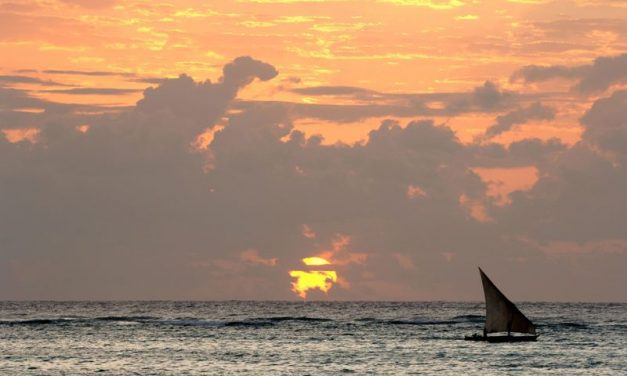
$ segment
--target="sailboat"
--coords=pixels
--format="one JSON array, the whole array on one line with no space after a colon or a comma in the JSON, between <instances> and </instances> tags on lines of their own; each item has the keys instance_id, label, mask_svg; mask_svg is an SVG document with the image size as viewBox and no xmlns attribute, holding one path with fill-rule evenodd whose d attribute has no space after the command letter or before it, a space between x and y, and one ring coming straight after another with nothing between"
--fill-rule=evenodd
<instances>
[{"instance_id":1,"label":"sailboat","mask_svg":"<svg viewBox=\"0 0 627 376\"><path fill-rule=\"evenodd\" d=\"M471 336L466 336L464 340L495 342L514 342L535 341L538 336L536 332L534 324L500 291L479 267L485 298L486 306L486 320L483 335L475 334Z\"/></svg>"}]
</instances>

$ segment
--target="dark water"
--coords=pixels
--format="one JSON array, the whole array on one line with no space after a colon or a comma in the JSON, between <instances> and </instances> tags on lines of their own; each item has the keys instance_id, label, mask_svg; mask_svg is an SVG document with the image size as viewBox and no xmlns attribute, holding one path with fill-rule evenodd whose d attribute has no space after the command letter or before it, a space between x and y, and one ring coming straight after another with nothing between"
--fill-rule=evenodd
<instances>
[{"instance_id":1,"label":"dark water","mask_svg":"<svg viewBox=\"0 0 627 376\"><path fill-rule=\"evenodd\" d=\"M260 374L331 375L344 373L385 375L410 374L595 374L627 374L627 304L572 304L536 303L520 304L519 308L537 324L540 337L536 343L492 344L462 341L464 335L482 331L484 304L468 303L284 302L69 302L0 302L0 375L81 375L86 374L125 375Z\"/></svg>"}]
</instances>

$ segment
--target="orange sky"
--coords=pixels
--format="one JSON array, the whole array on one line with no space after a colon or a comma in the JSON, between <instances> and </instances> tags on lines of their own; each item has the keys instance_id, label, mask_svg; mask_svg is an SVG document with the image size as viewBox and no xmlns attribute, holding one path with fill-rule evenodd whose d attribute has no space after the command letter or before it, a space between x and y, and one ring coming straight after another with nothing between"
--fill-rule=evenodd
<instances>
[{"instance_id":1,"label":"orange sky","mask_svg":"<svg viewBox=\"0 0 627 376\"><path fill-rule=\"evenodd\" d=\"M130 105L140 98L146 83L135 81L139 78L175 77L184 72L197 80L218 79L224 64L242 54L273 63L280 73L279 79L249 87L239 96L246 99L285 100L306 103L355 103L354 99L331 96L308 96L289 92L292 88L331 85L357 87L388 93L427 93L467 91L490 79L504 89L521 91L528 94L561 92L550 99L559 109L559 117L532 133L546 137L559 137L570 143L578 138L576 120L581 114L585 98L572 98L563 82L528 85L510 81L511 74L522 66L539 63L549 65L590 63L595 57L620 53L627 48L624 26L608 24L599 30L574 22L584 16L599 19L626 14L627 10L620 2L585 0L553 3L545 1L424 1L420 0L312 1L285 0L145 1L34 0L1 2L0 68L5 75L26 74L72 86L66 87L44 87L23 83L14 86L31 90L38 96L62 102ZM337 126L325 122L301 119L302 128L309 133L325 133L330 143L339 140L351 142L361 139L379 122L379 118L357 124ZM468 141L488 125L493 117L469 114L457 119L441 119L457 130L461 139ZM62 91L73 88L115 89L109 94L69 94ZM44 71L75 71L108 72L104 75L71 75ZM502 138L506 142L526 136L527 131L523 127ZM476 125L474 130L456 124L469 121Z\"/></svg>"}]
</instances>

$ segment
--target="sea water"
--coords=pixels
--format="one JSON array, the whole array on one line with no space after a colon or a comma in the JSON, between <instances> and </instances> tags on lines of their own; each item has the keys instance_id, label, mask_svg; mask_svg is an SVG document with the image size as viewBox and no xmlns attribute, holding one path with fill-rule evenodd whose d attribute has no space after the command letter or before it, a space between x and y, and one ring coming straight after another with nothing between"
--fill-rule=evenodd
<instances>
[{"instance_id":1,"label":"sea water","mask_svg":"<svg viewBox=\"0 0 627 376\"><path fill-rule=\"evenodd\" d=\"M215 374L300 375L370 374L375 375L422 374L456 375L471 374L536 374L595 375L627 373L627 304L522 303L519 307L536 325L540 336L537 342L496 344L463 341L465 335L481 333L484 319L484 303L418 302L227 302L0 302L0 375L211 375Z\"/></svg>"}]
</instances>

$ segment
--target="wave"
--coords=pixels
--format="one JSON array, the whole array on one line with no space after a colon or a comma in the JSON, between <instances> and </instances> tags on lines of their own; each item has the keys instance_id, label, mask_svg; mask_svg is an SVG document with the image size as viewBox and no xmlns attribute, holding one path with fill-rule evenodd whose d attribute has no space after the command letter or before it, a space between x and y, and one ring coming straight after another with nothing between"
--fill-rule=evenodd
<instances>
[{"instance_id":1,"label":"wave","mask_svg":"<svg viewBox=\"0 0 627 376\"><path fill-rule=\"evenodd\" d=\"M280 316L276 317L269 317L257 318L260 320L267 320L273 322L295 321L298 322L327 322L334 321L333 319L302 316Z\"/></svg>"},{"instance_id":2,"label":"wave","mask_svg":"<svg viewBox=\"0 0 627 376\"><path fill-rule=\"evenodd\" d=\"M388 325L454 325L466 323L482 323L485 321L485 317L481 315L462 315L460 316L456 316L450 319L441 320L435 319L380 319L369 317L356 319L355 321L360 322Z\"/></svg>"},{"instance_id":3,"label":"wave","mask_svg":"<svg viewBox=\"0 0 627 376\"><path fill-rule=\"evenodd\" d=\"M575 328L586 328L589 326L586 324L582 323L568 322L564 322L566 323L562 323L555 325L557 326Z\"/></svg>"},{"instance_id":4,"label":"wave","mask_svg":"<svg viewBox=\"0 0 627 376\"><path fill-rule=\"evenodd\" d=\"M160 319L158 317L148 316L105 316L101 317L97 317L90 320L98 321L123 322L139 322L156 320Z\"/></svg>"},{"instance_id":5,"label":"wave","mask_svg":"<svg viewBox=\"0 0 627 376\"><path fill-rule=\"evenodd\" d=\"M14 320L4 320L0 321L0 325L6 325L10 326L17 325L59 325L71 323L77 321L76 319L59 318L55 319L51 319L37 318L38 319Z\"/></svg>"},{"instance_id":6,"label":"wave","mask_svg":"<svg viewBox=\"0 0 627 376\"><path fill-rule=\"evenodd\" d=\"M453 325L461 323L460 321L450 320L387 320L385 323L392 325Z\"/></svg>"},{"instance_id":7,"label":"wave","mask_svg":"<svg viewBox=\"0 0 627 376\"><path fill-rule=\"evenodd\" d=\"M470 314L466 315L462 315L453 317L452 320L456 321L465 322L481 322L481 323L485 321L485 316L483 315L477 315Z\"/></svg>"},{"instance_id":8,"label":"wave","mask_svg":"<svg viewBox=\"0 0 627 376\"><path fill-rule=\"evenodd\" d=\"M146 322L152 320L158 320L158 318L149 316L107 316L91 318L83 317L78 317L49 318L37 318L21 320L0 320L0 325L7 325L11 326L20 325L59 325L82 324L89 324L101 322L139 322L137 323Z\"/></svg>"},{"instance_id":9,"label":"wave","mask_svg":"<svg viewBox=\"0 0 627 376\"><path fill-rule=\"evenodd\" d=\"M82 317L38 318L23 320L16 320L0 321L0 325L96 325L132 323L147 325L213 327L268 327L290 322L314 325L320 323L336 322L336 320L329 318L301 316L280 316L245 318L238 320L208 320L190 317L172 318L163 318L151 316L102 316L91 318ZM375 325L454 325L468 323L483 322L485 316L477 315L463 315L444 320L432 319L382 319L371 317L365 317L346 321L346 324L358 322Z\"/></svg>"},{"instance_id":10,"label":"wave","mask_svg":"<svg viewBox=\"0 0 627 376\"><path fill-rule=\"evenodd\" d=\"M563 322L561 323L550 323L538 324L537 326L543 327L560 328L581 329L586 329L590 326L584 323L570 322Z\"/></svg>"},{"instance_id":11,"label":"wave","mask_svg":"<svg viewBox=\"0 0 627 376\"><path fill-rule=\"evenodd\" d=\"M207 320L195 319L171 319L165 320L161 320L149 321L145 323L156 325L178 326L187 327L217 327L224 326L224 322Z\"/></svg>"},{"instance_id":12,"label":"wave","mask_svg":"<svg viewBox=\"0 0 627 376\"><path fill-rule=\"evenodd\" d=\"M231 327L235 327L239 326L246 327L252 327L273 326L285 322L302 322L307 323L330 322L335 321L328 318L322 318L302 316L276 316L274 317L261 317L244 320L224 322L224 326Z\"/></svg>"},{"instance_id":13,"label":"wave","mask_svg":"<svg viewBox=\"0 0 627 376\"><path fill-rule=\"evenodd\" d=\"M273 326L276 324L270 321L252 320L243 320L241 321L233 321L225 322L222 326L229 327L256 327Z\"/></svg>"}]
</instances>

